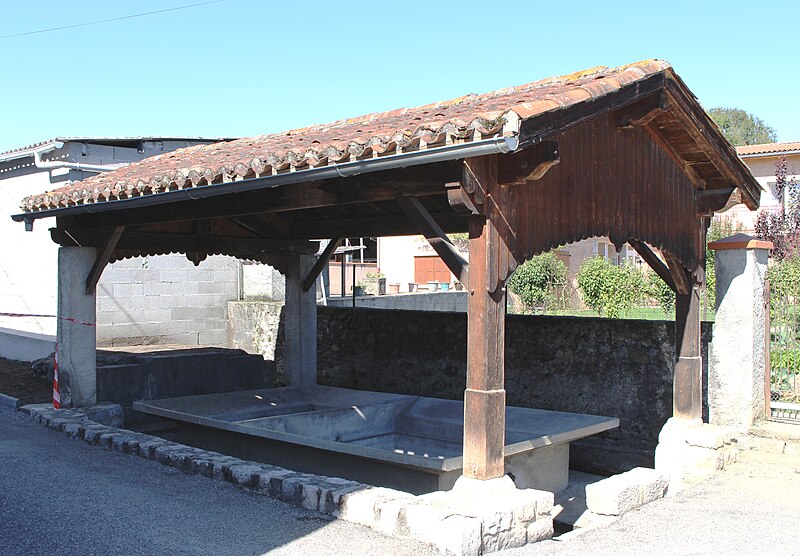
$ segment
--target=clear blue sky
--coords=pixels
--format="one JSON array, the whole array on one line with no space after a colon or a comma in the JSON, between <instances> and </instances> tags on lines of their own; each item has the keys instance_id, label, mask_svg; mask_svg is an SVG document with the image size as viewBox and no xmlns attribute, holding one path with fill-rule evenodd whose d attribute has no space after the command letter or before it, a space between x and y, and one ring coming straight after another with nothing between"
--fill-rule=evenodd
<instances>
[{"instance_id":1,"label":"clear blue sky","mask_svg":"<svg viewBox=\"0 0 800 556\"><path fill-rule=\"evenodd\" d=\"M58 136L148 135L241 136L273 132L379 111L439 101L472 92L478 93L599 65L614 66L649 58L667 59L705 106L737 106L760 117L777 130L780 141L800 140L800 32L800 6L796 1L586 2L501 1L345 2L226 0L218 3L130 19L44 33L0 39L0 58L5 66L0 94L0 151ZM0 19L0 36L192 4L204 0L64 1L4 2Z\"/></svg>"}]
</instances>

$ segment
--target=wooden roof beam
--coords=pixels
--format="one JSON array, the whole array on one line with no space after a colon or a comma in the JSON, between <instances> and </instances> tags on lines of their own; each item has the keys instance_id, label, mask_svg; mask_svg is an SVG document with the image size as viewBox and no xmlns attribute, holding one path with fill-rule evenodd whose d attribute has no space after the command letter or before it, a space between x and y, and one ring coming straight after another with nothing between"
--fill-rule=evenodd
<instances>
[{"instance_id":1,"label":"wooden roof beam","mask_svg":"<svg viewBox=\"0 0 800 556\"><path fill-rule=\"evenodd\" d=\"M679 260L670 254L665 252L664 255L667 261L667 264L674 283L674 291L679 295L686 295L693 289L688 271L683 267Z\"/></svg>"},{"instance_id":2,"label":"wooden roof beam","mask_svg":"<svg viewBox=\"0 0 800 556\"><path fill-rule=\"evenodd\" d=\"M467 262L458 251L433 217L417 199L412 197L399 197L397 202L410 220L425 237L430 245L465 288L469 288L469 266Z\"/></svg>"},{"instance_id":3,"label":"wooden roof beam","mask_svg":"<svg viewBox=\"0 0 800 556\"><path fill-rule=\"evenodd\" d=\"M103 271L107 265L124 231L124 226L116 226L107 237L98 253L86 280L85 287L85 294L90 295L96 293L96 287Z\"/></svg>"},{"instance_id":4,"label":"wooden roof beam","mask_svg":"<svg viewBox=\"0 0 800 556\"><path fill-rule=\"evenodd\" d=\"M312 268L303 280L303 291L308 292L319 276L324 269L336 249L342 242L344 238L335 238L330 240L328 244L320 255Z\"/></svg>"},{"instance_id":5,"label":"wooden roof beam","mask_svg":"<svg viewBox=\"0 0 800 556\"><path fill-rule=\"evenodd\" d=\"M646 243L635 239L629 239L628 242L636 251L654 272L674 291L676 291L676 285L669 268L652 250Z\"/></svg>"}]
</instances>

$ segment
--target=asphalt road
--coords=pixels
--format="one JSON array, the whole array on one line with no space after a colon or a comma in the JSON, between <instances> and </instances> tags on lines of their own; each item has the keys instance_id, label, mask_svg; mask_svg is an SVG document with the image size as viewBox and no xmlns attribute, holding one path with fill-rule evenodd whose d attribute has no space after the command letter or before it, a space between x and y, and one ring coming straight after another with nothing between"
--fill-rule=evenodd
<instances>
[{"instance_id":1,"label":"asphalt road","mask_svg":"<svg viewBox=\"0 0 800 556\"><path fill-rule=\"evenodd\" d=\"M229 484L184 474L151 461L106 450L73 440L31 422L24 416L0 406L0 555L28 556L61 554L76 555L301 555L347 555L352 554L433 555L438 553L422 544L386 537L362 526L340 521L241 490Z\"/></svg>"}]
</instances>

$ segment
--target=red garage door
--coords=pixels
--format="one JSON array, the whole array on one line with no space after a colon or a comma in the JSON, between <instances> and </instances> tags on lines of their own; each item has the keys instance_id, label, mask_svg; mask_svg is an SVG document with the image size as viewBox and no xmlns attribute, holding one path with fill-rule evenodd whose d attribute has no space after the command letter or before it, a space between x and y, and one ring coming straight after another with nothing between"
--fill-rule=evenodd
<instances>
[{"instance_id":1,"label":"red garage door","mask_svg":"<svg viewBox=\"0 0 800 556\"><path fill-rule=\"evenodd\" d=\"M422 284L432 281L445 282L449 283L451 280L451 273L443 261L437 256L415 256L415 282Z\"/></svg>"}]
</instances>

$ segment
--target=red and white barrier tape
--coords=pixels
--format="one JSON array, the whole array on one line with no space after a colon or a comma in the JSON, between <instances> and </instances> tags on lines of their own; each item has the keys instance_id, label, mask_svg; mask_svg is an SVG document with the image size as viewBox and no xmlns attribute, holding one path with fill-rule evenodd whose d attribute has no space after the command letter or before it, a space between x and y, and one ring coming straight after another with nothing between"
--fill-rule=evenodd
<instances>
[{"instance_id":1,"label":"red and white barrier tape","mask_svg":"<svg viewBox=\"0 0 800 556\"><path fill-rule=\"evenodd\" d=\"M56 315L38 314L30 314L8 313L0 313L0 317L19 317L42 318L54 318L83 325L95 327L97 325L94 323L86 322L70 317L65 317Z\"/></svg>"},{"instance_id":2,"label":"red and white barrier tape","mask_svg":"<svg viewBox=\"0 0 800 556\"><path fill-rule=\"evenodd\" d=\"M54 366L53 389L53 405L54 409L61 409L59 388L58 381L58 361L57 352L58 354L57 343L56 348L54 355Z\"/></svg>"},{"instance_id":3,"label":"red and white barrier tape","mask_svg":"<svg viewBox=\"0 0 800 556\"><path fill-rule=\"evenodd\" d=\"M56 315L36 314L4 313L0 313L0 317L13 317L46 318L53 318L86 326L95 327L95 323L86 322L70 317L64 317ZM53 396L53 405L54 409L61 409L59 386L58 379L58 359L57 355L58 351L58 344L56 344L56 348L54 356Z\"/></svg>"}]
</instances>

